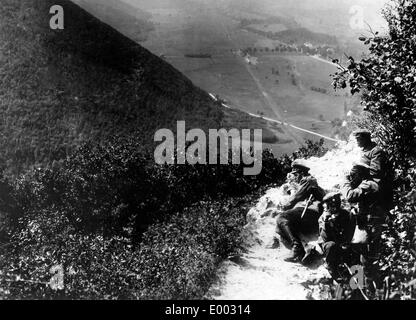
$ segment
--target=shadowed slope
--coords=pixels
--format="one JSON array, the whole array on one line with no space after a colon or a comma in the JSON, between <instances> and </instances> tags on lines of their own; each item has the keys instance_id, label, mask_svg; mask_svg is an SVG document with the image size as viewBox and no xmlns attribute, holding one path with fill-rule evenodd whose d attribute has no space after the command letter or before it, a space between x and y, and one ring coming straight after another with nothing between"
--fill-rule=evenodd
<instances>
[{"instance_id":1,"label":"shadowed slope","mask_svg":"<svg viewBox=\"0 0 416 320\"><path fill-rule=\"evenodd\" d=\"M2 116L0 120L0 147L2 151L1 164L11 169L14 174L36 164L47 164L65 157L85 141L92 140L103 143L113 137L137 137L145 147L152 145L153 135L158 128L173 127L177 120L186 120L188 125L205 129L219 127L223 114L206 93L196 87L176 69L69 1L63 0L4 0L0 9L0 44L2 49L0 55L0 109ZM63 5L65 16L65 30L50 30L49 25L50 15L49 10L52 5Z\"/></svg>"}]
</instances>

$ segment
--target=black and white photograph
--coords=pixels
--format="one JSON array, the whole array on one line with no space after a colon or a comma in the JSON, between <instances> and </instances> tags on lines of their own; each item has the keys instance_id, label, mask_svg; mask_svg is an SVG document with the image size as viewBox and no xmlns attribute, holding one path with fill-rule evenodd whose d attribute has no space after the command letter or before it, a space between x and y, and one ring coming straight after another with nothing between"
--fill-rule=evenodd
<instances>
[{"instance_id":1,"label":"black and white photograph","mask_svg":"<svg viewBox=\"0 0 416 320\"><path fill-rule=\"evenodd\" d=\"M150 318L233 318L261 319L256 301L343 300L416 300L416 0L0 0L0 300L162 301L164 305Z\"/></svg>"}]
</instances>

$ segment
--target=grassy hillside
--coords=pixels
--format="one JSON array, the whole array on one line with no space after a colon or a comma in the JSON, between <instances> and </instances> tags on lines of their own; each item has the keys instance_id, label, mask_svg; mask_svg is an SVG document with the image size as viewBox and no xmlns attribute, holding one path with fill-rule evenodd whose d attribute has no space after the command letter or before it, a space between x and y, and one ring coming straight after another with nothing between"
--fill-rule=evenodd
<instances>
[{"instance_id":1,"label":"grassy hillside","mask_svg":"<svg viewBox=\"0 0 416 320\"><path fill-rule=\"evenodd\" d=\"M84 142L91 140L98 142L106 141L113 136L137 136L144 146L151 145L154 132L159 128L170 127L178 120L186 120L189 125L204 128L219 126L222 114L205 93L194 86L190 81L168 64L81 9L70 1L60 0L4 0L0 9L0 45L1 49L0 60L0 133L1 165L12 173L17 173L36 164L43 164L64 158ZM51 30L49 26L49 8L55 4L63 6L65 14L65 30Z\"/></svg>"}]
</instances>

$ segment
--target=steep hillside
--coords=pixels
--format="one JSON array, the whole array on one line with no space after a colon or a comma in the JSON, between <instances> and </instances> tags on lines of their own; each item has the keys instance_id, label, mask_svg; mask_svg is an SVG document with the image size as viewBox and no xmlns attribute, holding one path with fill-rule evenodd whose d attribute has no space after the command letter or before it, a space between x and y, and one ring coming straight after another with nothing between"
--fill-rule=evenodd
<instances>
[{"instance_id":1,"label":"steep hillside","mask_svg":"<svg viewBox=\"0 0 416 320\"><path fill-rule=\"evenodd\" d=\"M43 164L64 158L86 140L103 142L113 137L137 136L144 146L150 145L156 129L170 127L178 120L186 120L188 125L203 128L219 126L223 114L206 93L196 87L179 72L162 60L67 0L4 0L0 9L0 76L0 133L1 165L8 168L11 173L17 173L35 164ZM64 6L65 18L65 30L50 30L49 25L50 15L49 10L52 5Z\"/></svg>"}]
</instances>

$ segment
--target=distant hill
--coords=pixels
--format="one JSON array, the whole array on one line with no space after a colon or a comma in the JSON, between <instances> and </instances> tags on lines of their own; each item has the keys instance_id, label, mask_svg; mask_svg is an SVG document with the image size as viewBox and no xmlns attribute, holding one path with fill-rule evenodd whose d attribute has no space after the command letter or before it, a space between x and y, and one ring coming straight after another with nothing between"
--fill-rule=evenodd
<instances>
[{"instance_id":1,"label":"distant hill","mask_svg":"<svg viewBox=\"0 0 416 320\"><path fill-rule=\"evenodd\" d=\"M223 116L222 112L206 93L196 87L177 70L142 47L88 13L72 2L65 0L3 0L0 9L0 76L0 165L10 173L18 173L34 165L45 164L64 158L86 141L104 142L115 137L136 137L145 146L152 146L153 134L157 129L176 126L176 120L187 120L187 125L204 129L219 127ZM65 30L51 30L49 26L49 8L53 5L64 6L65 18Z\"/></svg>"}]
</instances>

